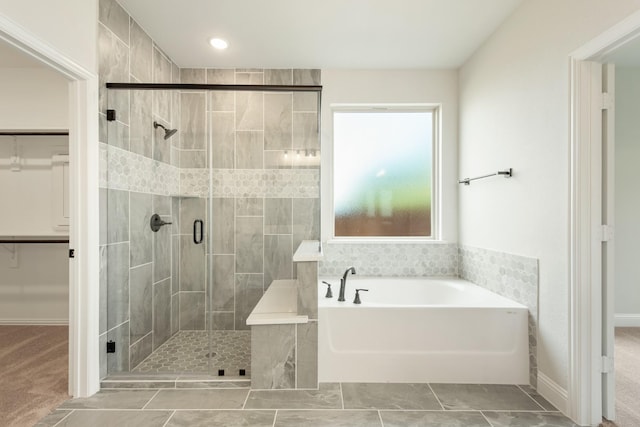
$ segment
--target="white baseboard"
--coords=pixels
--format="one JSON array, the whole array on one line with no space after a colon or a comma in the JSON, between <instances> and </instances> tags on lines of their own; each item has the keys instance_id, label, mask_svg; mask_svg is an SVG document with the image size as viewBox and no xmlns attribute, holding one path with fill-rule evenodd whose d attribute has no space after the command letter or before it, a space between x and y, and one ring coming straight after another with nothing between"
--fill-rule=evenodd
<instances>
[{"instance_id":1,"label":"white baseboard","mask_svg":"<svg viewBox=\"0 0 640 427\"><path fill-rule=\"evenodd\" d=\"M0 325L68 325L69 323L68 319L0 319Z\"/></svg>"},{"instance_id":2,"label":"white baseboard","mask_svg":"<svg viewBox=\"0 0 640 427\"><path fill-rule=\"evenodd\" d=\"M614 323L616 327L640 327L640 314L615 314L615 319Z\"/></svg>"},{"instance_id":3,"label":"white baseboard","mask_svg":"<svg viewBox=\"0 0 640 427\"><path fill-rule=\"evenodd\" d=\"M566 390L561 387L544 374L538 371L537 382L537 392L565 415L568 413L568 394Z\"/></svg>"}]
</instances>

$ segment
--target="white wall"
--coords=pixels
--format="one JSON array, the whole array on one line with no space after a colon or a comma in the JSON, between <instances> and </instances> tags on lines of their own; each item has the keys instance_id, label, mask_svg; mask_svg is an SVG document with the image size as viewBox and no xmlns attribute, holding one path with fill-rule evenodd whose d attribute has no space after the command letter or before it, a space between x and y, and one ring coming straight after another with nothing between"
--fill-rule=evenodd
<instances>
[{"instance_id":1,"label":"white wall","mask_svg":"<svg viewBox=\"0 0 640 427\"><path fill-rule=\"evenodd\" d=\"M90 72L97 72L97 22L98 0L68 0L62 1L40 0L0 0L0 17L11 21L19 25L32 35L44 41L58 51Z\"/></svg>"},{"instance_id":2,"label":"white wall","mask_svg":"<svg viewBox=\"0 0 640 427\"><path fill-rule=\"evenodd\" d=\"M456 70L342 70L328 69L322 71L323 92L322 97L322 235L323 242L330 238L330 229L332 218L330 202L331 198L330 189L331 161L333 154L331 149L333 130L331 104L342 103L442 103L442 173L443 197L441 209L442 215L442 239L453 243L457 242L457 189L456 185L457 171L458 75Z\"/></svg>"},{"instance_id":3,"label":"white wall","mask_svg":"<svg viewBox=\"0 0 640 427\"><path fill-rule=\"evenodd\" d=\"M53 201L64 200L62 179L55 177L51 162L53 156L69 154L68 136L21 136L17 137L7 136L0 136L0 199L2 203L2 210L0 214L0 236L68 236L68 229L60 226ZM17 143L19 170L14 171L9 161L13 157L16 143Z\"/></svg>"},{"instance_id":4,"label":"white wall","mask_svg":"<svg viewBox=\"0 0 640 427\"><path fill-rule=\"evenodd\" d=\"M60 244L40 244L6 245L0 244L0 324L14 323L21 324L64 324L68 322L69 306L68 245ZM13 261L14 256L18 259Z\"/></svg>"},{"instance_id":5,"label":"white wall","mask_svg":"<svg viewBox=\"0 0 640 427\"><path fill-rule=\"evenodd\" d=\"M459 166L461 175L471 176L509 167L514 168L514 177L508 180L496 178L475 183L459 189L459 238L461 244L538 258L540 267L538 359L539 371L566 391L568 382L569 270L569 130L569 54L640 7L640 0L601 1L597 0L526 0L460 70L460 125Z\"/></svg>"},{"instance_id":6,"label":"white wall","mask_svg":"<svg viewBox=\"0 0 640 427\"><path fill-rule=\"evenodd\" d=\"M68 130L68 82L62 75L48 68L0 68L0 92L2 96L0 103L0 129L21 130L44 129L52 130L57 129Z\"/></svg>"},{"instance_id":7,"label":"white wall","mask_svg":"<svg viewBox=\"0 0 640 427\"><path fill-rule=\"evenodd\" d=\"M640 199L638 189L640 178L640 122L639 118L640 106L640 67L616 67L615 142L615 226L616 230L615 243L615 311L617 315L634 315L640 319L640 264L638 256L640 252Z\"/></svg>"}]
</instances>

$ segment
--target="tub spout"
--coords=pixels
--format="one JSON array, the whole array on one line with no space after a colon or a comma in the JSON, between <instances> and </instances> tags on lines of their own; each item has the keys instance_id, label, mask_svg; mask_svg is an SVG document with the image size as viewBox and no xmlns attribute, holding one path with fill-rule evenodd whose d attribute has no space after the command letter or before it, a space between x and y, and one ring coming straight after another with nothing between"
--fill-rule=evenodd
<instances>
[{"instance_id":1,"label":"tub spout","mask_svg":"<svg viewBox=\"0 0 640 427\"><path fill-rule=\"evenodd\" d=\"M340 289L338 301L345 301L344 295L345 293L345 289L347 280L347 276L350 271L352 274L356 274L355 268L353 267L349 267L345 272L342 278L341 279Z\"/></svg>"}]
</instances>

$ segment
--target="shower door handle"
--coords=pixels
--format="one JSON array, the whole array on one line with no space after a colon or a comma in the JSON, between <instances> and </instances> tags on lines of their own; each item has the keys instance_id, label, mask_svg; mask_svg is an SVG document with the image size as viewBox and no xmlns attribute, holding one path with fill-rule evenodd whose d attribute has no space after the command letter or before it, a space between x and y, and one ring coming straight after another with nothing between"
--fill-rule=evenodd
<instances>
[{"instance_id":1,"label":"shower door handle","mask_svg":"<svg viewBox=\"0 0 640 427\"><path fill-rule=\"evenodd\" d=\"M203 226L203 221L201 220L195 220L193 224L193 239L195 244L199 244L202 243L204 237Z\"/></svg>"}]
</instances>

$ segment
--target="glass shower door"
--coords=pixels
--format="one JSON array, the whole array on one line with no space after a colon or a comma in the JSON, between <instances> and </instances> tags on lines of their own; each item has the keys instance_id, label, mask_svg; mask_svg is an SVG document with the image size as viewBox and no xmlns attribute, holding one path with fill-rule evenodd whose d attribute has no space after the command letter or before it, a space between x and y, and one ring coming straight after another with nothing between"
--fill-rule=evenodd
<instances>
[{"instance_id":1,"label":"glass shower door","mask_svg":"<svg viewBox=\"0 0 640 427\"><path fill-rule=\"evenodd\" d=\"M208 193L200 193L184 192L180 184L181 162L188 166L197 166L201 175L208 177L206 157L206 129L192 131L181 129L181 102L193 96L175 91L109 89L101 103L100 125L101 181L100 185L101 225L101 300L100 335L101 377L118 373L157 374L210 373L210 339L206 328L211 324L206 321L207 282L206 277L206 234L205 223ZM195 138L199 138L202 150L195 150Z\"/></svg>"},{"instance_id":2,"label":"glass shower door","mask_svg":"<svg viewBox=\"0 0 640 427\"><path fill-rule=\"evenodd\" d=\"M209 83L235 86L233 92L203 85L197 90L180 84L170 91L147 84L108 89L101 101L101 290L100 343L102 377L121 372L139 374L201 374L249 379L251 366L251 338L247 318L273 280L296 279L293 254L301 241L320 239L320 186L319 95L315 86L300 90L289 85L247 89L240 85L267 82L267 78L310 85L319 85L319 70L207 70L205 75ZM107 346L112 353L102 353Z\"/></svg>"},{"instance_id":3,"label":"glass shower door","mask_svg":"<svg viewBox=\"0 0 640 427\"><path fill-rule=\"evenodd\" d=\"M319 177L320 161L318 93L297 91L285 86L244 89L237 86L280 83L319 84L319 73L311 70L263 70L259 69L211 70L207 71L207 83L236 84L236 91L211 91L208 95L205 108L209 131L210 217L208 222L210 240L208 256L211 286L208 318L211 323L212 347L217 354L213 362L213 373L236 377L249 377L251 373L251 333L246 321L251 312L273 281L295 279L296 275L293 254L302 240L319 239ZM195 175L189 179L197 180Z\"/></svg>"}]
</instances>

